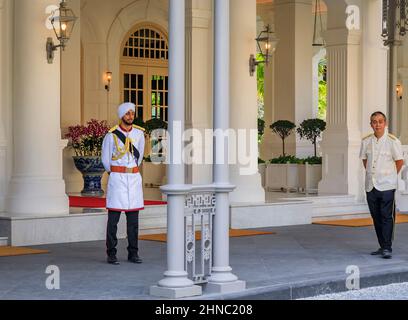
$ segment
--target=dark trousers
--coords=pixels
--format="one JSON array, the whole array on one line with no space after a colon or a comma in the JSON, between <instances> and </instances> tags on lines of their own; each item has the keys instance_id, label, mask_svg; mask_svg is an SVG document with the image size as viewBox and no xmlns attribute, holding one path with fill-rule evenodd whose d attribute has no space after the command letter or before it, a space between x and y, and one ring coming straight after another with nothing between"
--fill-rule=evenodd
<instances>
[{"instance_id":1,"label":"dark trousers","mask_svg":"<svg viewBox=\"0 0 408 320\"><path fill-rule=\"evenodd\" d=\"M394 237L395 217L395 190L383 191L378 191L375 187L372 191L367 193L367 200L371 215L373 219L376 233L380 247L384 249L392 251L392 242Z\"/></svg>"},{"instance_id":2,"label":"dark trousers","mask_svg":"<svg viewBox=\"0 0 408 320\"><path fill-rule=\"evenodd\" d=\"M133 212L126 212L127 225L127 229L128 247L127 246L128 253L128 257L132 257L138 255L138 239L139 217L139 211ZM107 249L107 255L109 256L116 255L117 251L116 247L118 242L117 235L117 226L120 220L121 212L111 211L108 212L107 235L106 243Z\"/></svg>"}]
</instances>

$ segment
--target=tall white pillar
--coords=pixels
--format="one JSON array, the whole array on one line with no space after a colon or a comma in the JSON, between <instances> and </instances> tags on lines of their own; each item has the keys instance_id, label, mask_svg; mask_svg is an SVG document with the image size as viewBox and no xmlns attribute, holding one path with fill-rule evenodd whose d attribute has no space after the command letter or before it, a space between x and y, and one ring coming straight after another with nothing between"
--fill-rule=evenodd
<instances>
[{"instance_id":1,"label":"tall white pillar","mask_svg":"<svg viewBox=\"0 0 408 320\"><path fill-rule=\"evenodd\" d=\"M7 186L10 178L11 156L10 148L11 142L11 121L12 85L12 40L13 2L9 0L0 0L0 212L3 212L5 208L5 198L7 194Z\"/></svg>"},{"instance_id":2,"label":"tall white pillar","mask_svg":"<svg viewBox=\"0 0 408 320\"><path fill-rule=\"evenodd\" d=\"M45 49L47 37L55 37L52 30L46 29L45 22L49 15L46 11L46 7L52 4L59 6L59 0L17 0L15 4L14 73L13 129L14 167L6 201L6 211L14 215L33 214L40 214L51 215L68 213L68 199L65 193L65 186L62 176L62 167L60 117L60 53L56 51L54 64L48 64Z\"/></svg>"},{"instance_id":3,"label":"tall white pillar","mask_svg":"<svg viewBox=\"0 0 408 320\"><path fill-rule=\"evenodd\" d=\"M363 1L363 6L361 11L365 16L363 27L364 31L362 35L363 65L363 80L364 86L362 92L362 125L361 130L363 137L373 131L370 125L370 118L371 114L377 111L383 111L386 115L388 102L387 100L388 84L387 80L388 76L388 48L383 45L383 40L381 36L382 28L382 17L379 13L382 9L382 1L373 0Z\"/></svg>"},{"instance_id":4,"label":"tall white pillar","mask_svg":"<svg viewBox=\"0 0 408 320\"><path fill-rule=\"evenodd\" d=\"M212 183L212 164L204 162L206 154L211 160L212 150L212 143L203 143L206 130L212 130L213 115L212 110L212 67L213 63L212 54L213 50L212 39L212 0L189 0L191 8L188 8L187 13L189 16L187 20L187 41L186 45L187 57L187 66L186 121L186 129L193 129L193 145L195 161L188 167L187 183L203 185L208 185Z\"/></svg>"},{"instance_id":5,"label":"tall white pillar","mask_svg":"<svg viewBox=\"0 0 408 320\"><path fill-rule=\"evenodd\" d=\"M244 152L246 159L238 159L237 164L230 166L230 177L231 183L237 187L230 195L230 200L235 203L242 202L265 202L265 192L262 186L261 176L258 172L257 111L257 86L256 77L251 77L249 73L249 56L256 53L256 1L242 0L233 0L230 7L230 26L231 30L230 37L231 50L230 71L230 103L231 107L230 112L230 126L237 134L237 142L236 149L241 151L241 156ZM239 129L243 134L239 135Z\"/></svg>"},{"instance_id":6,"label":"tall white pillar","mask_svg":"<svg viewBox=\"0 0 408 320\"><path fill-rule=\"evenodd\" d=\"M275 24L277 36L280 40L276 51L275 64L276 69L275 74L275 117L274 121L283 120L288 120L298 125L306 119L312 118L313 114L312 68L313 50L312 44L313 34L312 0L275 0ZM313 155L313 146L309 141L301 140L294 132L286 141L286 153L301 157ZM275 157L282 154L282 143L279 138L275 136L275 147L273 151Z\"/></svg>"},{"instance_id":7,"label":"tall white pillar","mask_svg":"<svg viewBox=\"0 0 408 320\"><path fill-rule=\"evenodd\" d=\"M212 274L206 289L210 292L224 293L241 291L245 289L245 282L240 280L232 273L232 269L229 265L229 221L230 211L229 194L235 187L229 183L228 157L229 143L224 144L224 135L216 135L214 150L214 184L216 191L216 211L214 219L213 259ZM215 30L214 35L215 39L214 62L214 131L225 132L229 129L230 99L228 94L230 87L230 45L229 41L230 37L230 0L217 0L215 3ZM241 2L240 3L234 2L234 5L240 6Z\"/></svg>"},{"instance_id":8,"label":"tall white pillar","mask_svg":"<svg viewBox=\"0 0 408 320\"><path fill-rule=\"evenodd\" d=\"M319 194L346 194L361 195L362 190L363 172L359 155L361 140L361 133L359 127L359 123L361 108L361 78L360 47L361 31L354 30L350 31L344 28L329 29L325 34L325 38L327 45L328 67L328 97L327 120L327 128L323 135L323 140L321 146L323 153L323 177L319 185ZM330 6L329 8L329 20L330 18Z\"/></svg>"},{"instance_id":9,"label":"tall white pillar","mask_svg":"<svg viewBox=\"0 0 408 320\"><path fill-rule=\"evenodd\" d=\"M185 268L184 245L184 220L185 200L186 194L190 191L189 187L185 184L185 167L182 160L183 150L183 146L180 137L184 130L185 121L185 11L185 0L169 0L169 125L170 151L169 153L170 161L167 172L168 176L168 184L160 189L167 195L167 265L168 269L164 274L164 278L157 283L159 285L150 287L150 295L171 298L177 298L200 295L202 291L201 287L196 285L189 279Z\"/></svg>"}]
</instances>

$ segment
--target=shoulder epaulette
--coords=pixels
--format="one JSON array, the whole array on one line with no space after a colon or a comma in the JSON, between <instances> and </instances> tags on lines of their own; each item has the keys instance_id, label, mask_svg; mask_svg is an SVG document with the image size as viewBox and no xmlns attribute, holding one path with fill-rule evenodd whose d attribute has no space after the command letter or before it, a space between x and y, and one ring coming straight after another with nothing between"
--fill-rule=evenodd
<instances>
[{"instance_id":1,"label":"shoulder epaulette","mask_svg":"<svg viewBox=\"0 0 408 320\"><path fill-rule=\"evenodd\" d=\"M132 127L140 130L144 132L145 132L145 128L135 125L132 125L134 126Z\"/></svg>"},{"instance_id":2,"label":"shoulder epaulette","mask_svg":"<svg viewBox=\"0 0 408 320\"><path fill-rule=\"evenodd\" d=\"M109 133L113 133L115 130L119 128L119 126L117 125L115 126L109 130Z\"/></svg>"},{"instance_id":3,"label":"shoulder epaulette","mask_svg":"<svg viewBox=\"0 0 408 320\"><path fill-rule=\"evenodd\" d=\"M388 134L389 137L393 140L398 140L398 138L391 134Z\"/></svg>"},{"instance_id":4,"label":"shoulder epaulette","mask_svg":"<svg viewBox=\"0 0 408 320\"><path fill-rule=\"evenodd\" d=\"M362 140L366 140L366 139L371 137L375 134L372 133L370 134L369 134L362 138Z\"/></svg>"}]
</instances>

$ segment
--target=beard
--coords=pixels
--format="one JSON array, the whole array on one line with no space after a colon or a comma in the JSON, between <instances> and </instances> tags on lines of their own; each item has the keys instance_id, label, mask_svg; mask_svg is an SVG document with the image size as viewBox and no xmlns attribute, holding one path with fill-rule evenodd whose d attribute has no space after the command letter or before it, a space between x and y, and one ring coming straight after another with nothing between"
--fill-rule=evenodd
<instances>
[{"instance_id":1,"label":"beard","mask_svg":"<svg viewBox=\"0 0 408 320\"><path fill-rule=\"evenodd\" d=\"M133 125L133 121L127 120L126 121L123 117L122 120L122 121L125 125L129 126Z\"/></svg>"}]
</instances>

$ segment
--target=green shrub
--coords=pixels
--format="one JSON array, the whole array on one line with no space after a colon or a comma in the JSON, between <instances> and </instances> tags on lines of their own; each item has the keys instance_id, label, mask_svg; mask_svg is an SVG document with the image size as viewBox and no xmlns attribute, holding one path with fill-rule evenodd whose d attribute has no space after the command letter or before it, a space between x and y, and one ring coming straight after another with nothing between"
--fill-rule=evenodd
<instances>
[{"instance_id":1,"label":"green shrub","mask_svg":"<svg viewBox=\"0 0 408 320\"><path fill-rule=\"evenodd\" d=\"M274 164L287 164L285 163L295 164L302 163L300 162L302 161L294 156L290 155L288 156L281 156L277 158L274 158L270 160L269 159L269 163Z\"/></svg>"},{"instance_id":2,"label":"green shrub","mask_svg":"<svg viewBox=\"0 0 408 320\"><path fill-rule=\"evenodd\" d=\"M296 126L293 122L286 120L280 120L275 122L270 126L270 128L273 133L277 134L281 139L282 141L283 149L282 156L285 156L285 139L295 130Z\"/></svg>"},{"instance_id":3,"label":"green shrub","mask_svg":"<svg viewBox=\"0 0 408 320\"><path fill-rule=\"evenodd\" d=\"M318 157L312 156L301 160L303 165L304 164L306 163L306 162L311 165L321 165L322 163L322 157Z\"/></svg>"}]
</instances>

